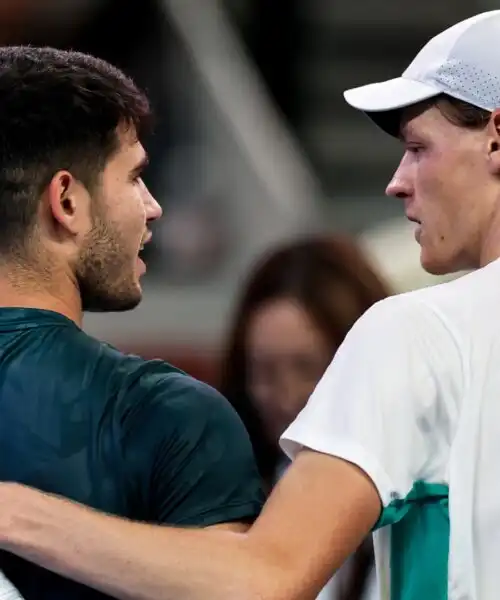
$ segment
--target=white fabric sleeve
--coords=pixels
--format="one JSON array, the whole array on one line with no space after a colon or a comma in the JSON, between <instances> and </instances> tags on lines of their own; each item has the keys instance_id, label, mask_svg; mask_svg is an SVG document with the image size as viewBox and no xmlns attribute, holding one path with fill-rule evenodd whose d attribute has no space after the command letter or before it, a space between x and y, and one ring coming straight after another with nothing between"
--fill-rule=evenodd
<instances>
[{"instance_id":1,"label":"white fabric sleeve","mask_svg":"<svg viewBox=\"0 0 500 600\"><path fill-rule=\"evenodd\" d=\"M21 596L17 590L7 579L4 574L0 570L0 600L22 600Z\"/></svg>"},{"instance_id":2,"label":"white fabric sleeve","mask_svg":"<svg viewBox=\"0 0 500 600\"><path fill-rule=\"evenodd\" d=\"M373 480L385 508L394 500L404 499L417 481L436 481L442 474L448 453L448 443L444 434L449 425L450 403L454 402L456 375L460 375L460 358L452 338L437 314L409 294L387 299L372 307L353 327L303 410L282 436L281 443L283 449L292 459L303 447L344 459L358 466Z\"/></svg>"}]
</instances>

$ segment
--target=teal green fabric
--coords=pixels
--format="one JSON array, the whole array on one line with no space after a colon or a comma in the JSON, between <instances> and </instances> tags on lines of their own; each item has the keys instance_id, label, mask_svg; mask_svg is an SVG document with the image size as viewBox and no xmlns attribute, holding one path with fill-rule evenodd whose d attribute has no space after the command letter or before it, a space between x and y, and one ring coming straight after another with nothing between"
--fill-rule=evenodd
<instances>
[{"instance_id":1,"label":"teal green fabric","mask_svg":"<svg viewBox=\"0 0 500 600\"><path fill-rule=\"evenodd\" d=\"M383 510L376 528L391 525L391 600L447 600L449 540L450 532L448 498L448 486L440 484L430 484L420 481L415 483L409 494L403 499L396 500Z\"/></svg>"},{"instance_id":2,"label":"teal green fabric","mask_svg":"<svg viewBox=\"0 0 500 600\"><path fill-rule=\"evenodd\" d=\"M0 308L0 481L15 481L72 499L105 512L140 521L181 526L203 527L231 521L253 521L259 513L264 497L249 438L241 422L228 402L213 389L160 360L148 361L121 352L90 337L62 315L33 309ZM95 600L108 597L8 554L0 552L0 568L19 590L23 598L34 600Z\"/></svg>"}]
</instances>

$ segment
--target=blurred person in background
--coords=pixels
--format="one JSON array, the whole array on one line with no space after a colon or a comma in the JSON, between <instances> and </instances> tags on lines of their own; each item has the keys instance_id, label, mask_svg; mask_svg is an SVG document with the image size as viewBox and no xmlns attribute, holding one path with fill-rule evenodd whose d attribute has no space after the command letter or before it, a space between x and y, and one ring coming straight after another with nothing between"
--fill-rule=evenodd
<instances>
[{"instance_id":1,"label":"blurred person in background","mask_svg":"<svg viewBox=\"0 0 500 600\"><path fill-rule=\"evenodd\" d=\"M352 326L365 311L391 293L388 285L376 271L359 247L349 237L337 235L308 238L294 242L273 251L258 262L243 287L230 332L222 367L220 390L232 403L249 431L262 477L269 491L289 464L289 460L279 448L279 438L302 409ZM320 600L356 600L367 597L375 597L373 590L373 553L371 540L365 542L350 561L321 593Z\"/></svg>"}]
</instances>

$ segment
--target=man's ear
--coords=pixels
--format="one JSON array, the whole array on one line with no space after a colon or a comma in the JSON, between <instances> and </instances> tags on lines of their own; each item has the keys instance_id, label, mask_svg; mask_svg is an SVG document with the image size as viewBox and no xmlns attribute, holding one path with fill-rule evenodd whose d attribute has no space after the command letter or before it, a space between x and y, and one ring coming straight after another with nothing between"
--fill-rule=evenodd
<instances>
[{"instance_id":1,"label":"man's ear","mask_svg":"<svg viewBox=\"0 0 500 600\"><path fill-rule=\"evenodd\" d=\"M90 198L88 193L84 186L68 171L63 170L56 173L51 180L46 191L49 211L56 226L73 236L78 235L82 230L88 226L90 211Z\"/></svg>"},{"instance_id":2,"label":"man's ear","mask_svg":"<svg viewBox=\"0 0 500 600\"><path fill-rule=\"evenodd\" d=\"M487 126L488 140L488 159L491 173L495 175L500 175L500 109L496 109L491 115L490 120Z\"/></svg>"}]
</instances>

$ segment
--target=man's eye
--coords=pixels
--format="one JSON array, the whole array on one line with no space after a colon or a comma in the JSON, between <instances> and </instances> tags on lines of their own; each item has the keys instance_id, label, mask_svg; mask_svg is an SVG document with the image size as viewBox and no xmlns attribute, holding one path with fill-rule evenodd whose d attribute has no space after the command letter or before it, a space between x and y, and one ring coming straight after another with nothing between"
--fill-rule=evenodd
<instances>
[{"instance_id":1,"label":"man's eye","mask_svg":"<svg viewBox=\"0 0 500 600\"><path fill-rule=\"evenodd\" d=\"M406 150L412 154L418 154L423 151L423 146L421 145L410 144L412 145L407 145Z\"/></svg>"}]
</instances>

